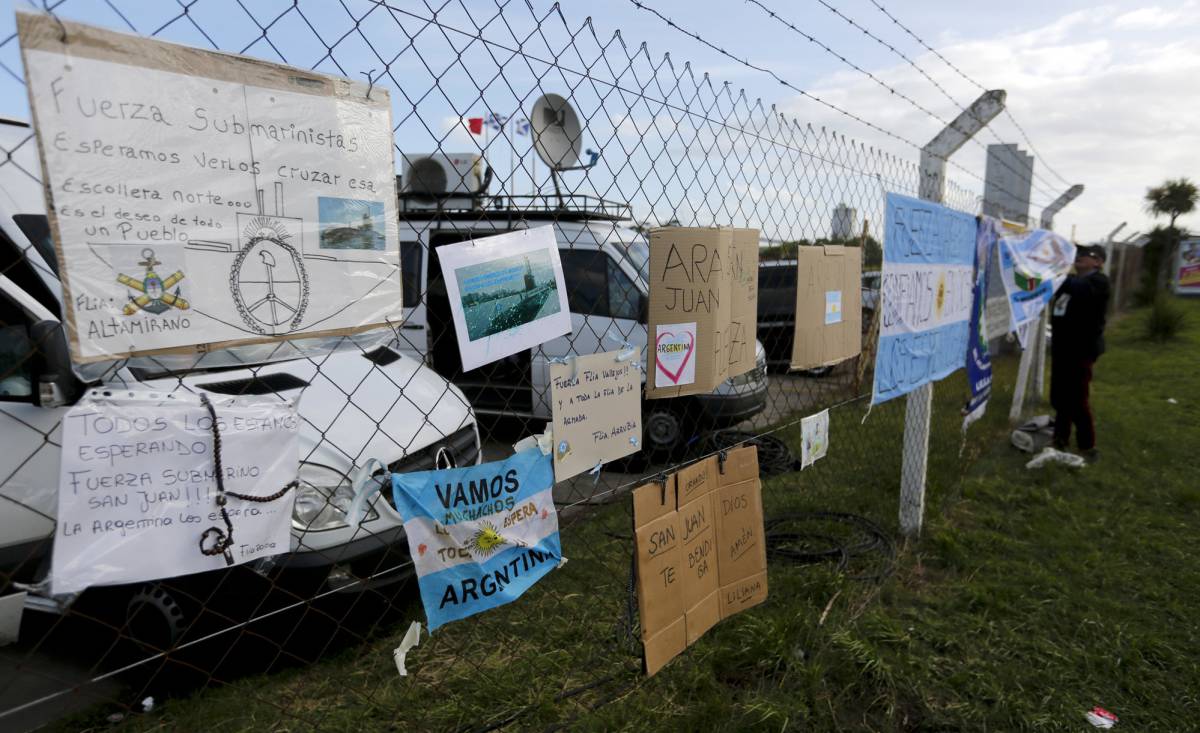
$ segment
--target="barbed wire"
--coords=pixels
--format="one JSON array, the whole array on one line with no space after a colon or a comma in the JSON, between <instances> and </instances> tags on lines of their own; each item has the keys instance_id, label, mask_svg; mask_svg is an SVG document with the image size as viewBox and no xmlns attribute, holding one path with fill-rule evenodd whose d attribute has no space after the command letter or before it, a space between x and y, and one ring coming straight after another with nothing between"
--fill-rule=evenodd
<instances>
[{"instance_id":1,"label":"barbed wire","mask_svg":"<svg viewBox=\"0 0 1200 733\"><path fill-rule=\"evenodd\" d=\"M932 85L949 101L957 108L967 108L956 99L936 80L910 57L890 43L872 32L867 28L825 0L816 0L826 9L879 44L904 61ZM1033 164L1029 163L1028 172L1032 180L1038 180L1051 190L1039 189L1039 193L1049 196L1052 201L1058 194L1053 192L1053 184L1038 174ZM997 142L1003 144L1003 141L995 129L989 125L985 129ZM1016 120L1012 116L1006 103L1004 113L1016 125ZM997 159L1000 164L1012 170L1002 159ZM1030 148L1039 159L1040 157L1030 142ZM1030 200L1021 201L1027 206L1032 205ZM1049 168L1043 158L1041 163ZM1023 136L1025 132L1017 125ZM973 138L973 142L983 145ZM757 2L757 0L746 0L750 2Z\"/></svg>"},{"instance_id":2,"label":"barbed wire","mask_svg":"<svg viewBox=\"0 0 1200 733\"><path fill-rule=\"evenodd\" d=\"M960 77L982 91L987 91L986 87L968 75L904 24L889 11L877 0L870 0L874 6L904 32L915 40L924 48L933 54ZM1065 185L1070 186L1074 183L1058 173L1039 152L1028 135L1006 106L1004 113L1014 125L1030 149L1046 168L1051 173Z\"/></svg>"},{"instance_id":3,"label":"barbed wire","mask_svg":"<svg viewBox=\"0 0 1200 733\"><path fill-rule=\"evenodd\" d=\"M634 6L657 17L671 28L693 39L712 50L746 67L770 76L782 85L838 113L919 151L924 147L912 140L868 120L790 82L771 69L737 56L703 37L696 32L682 26L656 9L648 6L639 0L629 0ZM918 109L942 123L944 127L953 127L952 123L946 121L912 101L912 100L872 75L854 66L894 94L903 98ZM969 176L983 183L984 177L946 156L934 154L935 156ZM1019 194L998 186L1000 190L1019 200L1024 198ZM818 45L822 44L793 26L789 26ZM1020 173L1001 160L1003 165L1015 173ZM825 47L834 56L845 61L843 57ZM755 0L749 0L765 10L771 12ZM1048 203L1039 205L1044 208Z\"/></svg>"},{"instance_id":4,"label":"barbed wire","mask_svg":"<svg viewBox=\"0 0 1200 733\"><path fill-rule=\"evenodd\" d=\"M966 135L953 121L947 120L922 105L910 96L881 80L874 74L851 61L818 39L803 31L758 0L744 0L758 7L772 19L820 47L826 52L865 76L891 94L900 98L919 111L941 124L943 128L950 127ZM884 42L822 0L817 0L835 14L878 42ZM1020 178L1023 172L1014 169L1004 158L995 158L996 162ZM963 105L946 93L946 96L955 108L970 111L970 106ZM970 115L999 141L999 137L991 127L985 124L976 115ZM968 140L982 149L986 146L971 134ZM1055 194L1034 186L1035 190L1053 200ZM1031 182L1036 175L1031 165L1025 173L1029 173ZM910 64L924 75L922 70L909 60ZM1006 192L1018 197L1014 192ZM1025 200L1026 206L1031 203Z\"/></svg>"}]
</instances>

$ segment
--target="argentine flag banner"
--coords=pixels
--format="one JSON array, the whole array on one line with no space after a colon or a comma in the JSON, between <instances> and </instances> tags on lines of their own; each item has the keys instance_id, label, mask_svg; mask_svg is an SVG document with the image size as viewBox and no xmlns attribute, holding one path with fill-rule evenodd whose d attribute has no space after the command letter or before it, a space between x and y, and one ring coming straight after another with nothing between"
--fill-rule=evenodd
<instances>
[{"instance_id":1,"label":"argentine flag banner","mask_svg":"<svg viewBox=\"0 0 1200 733\"><path fill-rule=\"evenodd\" d=\"M395 504L402 515L430 631L442 625L513 601L561 562L560 536L552 492L554 484L552 458L535 447L500 461L463 468L391 474Z\"/></svg>"},{"instance_id":2,"label":"argentine flag banner","mask_svg":"<svg viewBox=\"0 0 1200 733\"><path fill-rule=\"evenodd\" d=\"M975 272L977 218L935 203L888 192L886 202L881 291L881 320L876 360L872 404L877 404L908 393L928 382L939 380L964 366L968 347Z\"/></svg>"}]
</instances>

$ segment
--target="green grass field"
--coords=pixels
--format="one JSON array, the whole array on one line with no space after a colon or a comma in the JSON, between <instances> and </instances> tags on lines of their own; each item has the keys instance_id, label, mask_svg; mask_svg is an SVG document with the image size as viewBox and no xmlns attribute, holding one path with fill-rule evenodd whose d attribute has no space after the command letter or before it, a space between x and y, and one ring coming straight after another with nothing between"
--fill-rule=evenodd
<instances>
[{"instance_id":1,"label":"green grass field","mask_svg":"<svg viewBox=\"0 0 1200 733\"><path fill-rule=\"evenodd\" d=\"M364 643L348 646L317 663L221 684L125 720L131 730L485 730L503 724L514 730L970 730L1091 730L1082 714L1096 704L1120 715L1118 730L1195 730L1200 693L1200 641L1195 613L1200 606L1200 570L1193 556L1200 545L1200 485L1192 472L1199 443L1200 324L1172 345L1151 344L1139 338L1136 312L1111 327L1109 352L1097 366L1092 399L1097 412L1101 463L1081 469L1025 470L1026 456L1008 446L1007 414L1015 363L1001 360L990 413L960 446L957 424L966 384L959 374L937 386L925 531L919 542L899 547L894 573L881 579L852 577L879 574L886 558L871 555L838 565L771 563L769 602L719 625L651 680L638 674L636 650L622 633L630 552L628 499L563 521L564 553L572 560L512 605L446 627L409 654L407 679L398 677L391 654L410 620L424 620L415 597ZM899 425L902 403L877 408L862 425L862 402L834 411L829 457L806 471L769 480L763 488L767 516L822 509L862 513L895 534L900 464ZM1186 304L1194 325L1200 323L1200 301ZM798 446L798 428L781 434Z\"/></svg>"}]
</instances>

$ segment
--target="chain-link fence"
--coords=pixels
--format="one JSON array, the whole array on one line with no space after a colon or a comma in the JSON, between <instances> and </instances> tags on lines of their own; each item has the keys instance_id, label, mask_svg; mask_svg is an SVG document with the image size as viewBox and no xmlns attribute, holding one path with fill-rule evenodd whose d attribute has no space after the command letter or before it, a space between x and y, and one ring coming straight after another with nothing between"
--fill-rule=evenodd
<instances>
[{"instance_id":1,"label":"chain-link fence","mask_svg":"<svg viewBox=\"0 0 1200 733\"><path fill-rule=\"evenodd\" d=\"M199 695L268 670L311 675L330 697L240 687L235 710L213 710L210 723L235 718L241 728L343 727L399 719L415 729L499 727L534 707L561 722L591 713L638 678L631 589L628 491L647 476L745 440L758 441L764 470L776 473L765 488L769 519L790 507L800 418L832 406L834 461L804 474L806 492L824 497L832 511L857 508L836 499L865 484L898 497L905 407L895 400L867 417L872 339L864 334L865 357L820 370L789 374L798 245L833 241L864 247L863 322L867 332L877 309L885 191L918 195L917 152L904 159L795 119L625 35L599 36L591 20L571 22L556 5L541 9L525 3L244 2L231 0L126 4L118 0L59 0L46 8L59 17L360 79L391 92L396 164L405 170L399 202L405 317L385 343L341 336L333 353L315 357L285 342L257 350L216 351L183 360L146 357L102 364L58 381L67 405L40 407L35 379L64 347L62 330L38 328L28 313L39 308L57 319L64 312L45 212L39 202L41 177L32 128L5 122L3 242L0 377L11 400L0 403L2 594L24 593L21 639L4 652L0 678L0 724L32 725L98 704L103 713L136 711L145 696L182 691ZM554 487L568 564L511 606L449 626L422 647L423 673L394 709L378 689L396 678L390 655L379 646L421 615L405 538L389 491L375 498L375 517L332 543L312 526L347 527L343 490L355 470L378 458L393 473L497 459L548 421L547 360L647 344L645 317L630 306L646 294L647 228L669 223L757 227L761 236L758 367L705 397L645 401L643 453ZM53 543L63 415L87 387L118 390L145 386L166 393L277 396L300 402L302 468L291 552L263 562L132 586L100 587L66 597L49 595L47 580ZM539 348L472 371L461 368L436 246L542 224L554 226L570 295L573 332L561 354ZM591 168L552 175L534 151L527 118L535 98L559 93L578 111ZM944 487L963 474L957 429L934 431L928 475ZM16 32L0 42L8 115L28 118ZM886 576L895 515L842 520L884 559L869 575ZM431 192L416 171L421 157L473 161L449 171L448 196ZM520 674L533 702L480 699L480 688ZM975 213L976 191L949 183L946 204ZM940 424L956 422L958 395L937 401ZM532 640L544 628L557 648Z\"/></svg>"}]
</instances>

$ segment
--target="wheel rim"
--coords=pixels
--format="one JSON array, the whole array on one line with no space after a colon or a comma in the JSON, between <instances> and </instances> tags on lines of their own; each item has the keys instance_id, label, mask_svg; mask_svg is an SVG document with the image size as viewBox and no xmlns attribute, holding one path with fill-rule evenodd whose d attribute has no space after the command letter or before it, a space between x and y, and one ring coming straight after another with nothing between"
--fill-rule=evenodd
<instances>
[{"instance_id":1,"label":"wheel rim","mask_svg":"<svg viewBox=\"0 0 1200 733\"><path fill-rule=\"evenodd\" d=\"M652 446L663 449L673 447L679 440L681 432L679 422L676 416L668 412L654 412L647 418L646 432Z\"/></svg>"}]
</instances>

